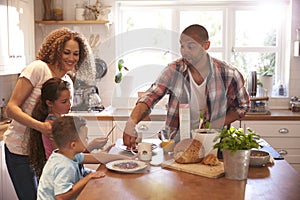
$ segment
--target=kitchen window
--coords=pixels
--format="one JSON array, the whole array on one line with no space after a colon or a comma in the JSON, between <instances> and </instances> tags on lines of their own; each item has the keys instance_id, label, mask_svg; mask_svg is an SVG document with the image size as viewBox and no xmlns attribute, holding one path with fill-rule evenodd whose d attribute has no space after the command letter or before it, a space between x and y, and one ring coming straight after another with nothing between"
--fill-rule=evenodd
<instances>
[{"instance_id":1,"label":"kitchen window","mask_svg":"<svg viewBox=\"0 0 300 200\"><path fill-rule=\"evenodd\" d=\"M123 59L130 69L147 66L148 71L151 64L158 65L163 69L168 63L180 56L179 45L179 36L183 29L192 24L196 23L205 26L209 33L211 44L209 51L210 55L230 63L239 68L246 78L250 71L255 71L273 76L273 86L272 97L278 96L278 86L283 85L288 92L289 71L289 49L290 41L289 37L290 15L290 6L288 1L278 0L269 4L259 4L256 2L236 2L208 3L190 3L192 2L172 4L165 1L120 1L117 3L118 25L116 33L118 33L117 46L117 57ZM289 96L286 91L284 96Z\"/></svg>"}]
</instances>

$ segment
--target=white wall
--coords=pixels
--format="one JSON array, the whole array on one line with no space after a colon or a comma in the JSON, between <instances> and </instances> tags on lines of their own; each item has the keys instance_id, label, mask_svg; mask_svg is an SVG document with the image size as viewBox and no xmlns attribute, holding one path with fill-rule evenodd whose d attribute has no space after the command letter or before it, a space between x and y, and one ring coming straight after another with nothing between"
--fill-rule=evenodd
<instances>
[{"instance_id":1,"label":"white wall","mask_svg":"<svg viewBox=\"0 0 300 200\"><path fill-rule=\"evenodd\" d=\"M0 76L0 101L2 102L3 97L5 99L5 103L7 103L11 95L11 93L14 87L18 77L18 75L2 75L4 76Z\"/></svg>"}]
</instances>

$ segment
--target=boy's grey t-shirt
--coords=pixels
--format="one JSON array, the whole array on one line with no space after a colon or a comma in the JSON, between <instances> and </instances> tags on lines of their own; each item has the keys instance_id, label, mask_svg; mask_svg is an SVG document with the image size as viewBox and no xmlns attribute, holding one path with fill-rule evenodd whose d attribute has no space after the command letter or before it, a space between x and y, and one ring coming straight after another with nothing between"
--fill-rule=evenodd
<instances>
[{"instance_id":1,"label":"boy's grey t-shirt","mask_svg":"<svg viewBox=\"0 0 300 200\"><path fill-rule=\"evenodd\" d=\"M51 155L48 160L43 170L42 176L41 176L38 187L37 199L40 200L51 200L51 199L55 200L55 195L65 193L71 189L75 183L77 183L82 177L78 164L82 162L84 158L84 154L80 153L75 156L74 161L61 154L56 152L56 149Z\"/></svg>"}]
</instances>

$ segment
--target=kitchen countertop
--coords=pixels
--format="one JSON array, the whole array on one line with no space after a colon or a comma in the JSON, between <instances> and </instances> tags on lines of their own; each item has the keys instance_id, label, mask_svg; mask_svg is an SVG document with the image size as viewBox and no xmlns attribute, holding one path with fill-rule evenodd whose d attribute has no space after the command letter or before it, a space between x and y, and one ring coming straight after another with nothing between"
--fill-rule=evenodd
<instances>
[{"instance_id":1,"label":"kitchen countertop","mask_svg":"<svg viewBox=\"0 0 300 200\"><path fill-rule=\"evenodd\" d=\"M86 117L84 118L88 119L107 120L126 121L130 115L130 114L132 110L131 108L114 108L110 106L101 112L94 112L78 111L69 113L68 115L79 116ZM296 121L300 121L300 112L292 112L291 110L285 109L276 109L272 110L270 115L254 114L249 114L245 116L245 117L241 119L242 121L249 120L265 120ZM165 118L167 113L165 109L153 109L148 120L157 121L165 121ZM4 120L0 121L0 141L2 140L4 131L5 131L8 126L7 122L6 124L7 118L4 122Z\"/></svg>"},{"instance_id":2,"label":"kitchen countertop","mask_svg":"<svg viewBox=\"0 0 300 200\"><path fill-rule=\"evenodd\" d=\"M130 114L132 110L131 108L114 108L110 106L111 107L107 107L104 111L100 112L72 112L71 115L84 116L82 117L90 118L88 117L96 118L99 120L115 120L126 121L130 115ZM270 115L260 114L248 114L243 118L240 120L285 120L300 121L300 112L292 112L291 110L285 109L273 109L275 110L271 110L271 114ZM153 109L150 115L150 120L157 121L164 121L167 113L165 109Z\"/></svg>"},{"instance_id":3,"label":"kitchen countertop","mask_svg":"<svg viewBox=\"0 0 300 200\"><path fill-rule=\"evenodd\" d=\"M287 110L281 109L275 109L271 110L271 115L253 114L246 114L246 116L240 120L285 120L300 121L300 112L292 112L291 110L285 109Z\"/></svg>"},{"instance_id":4,"label":"kitchen countertop","mask_svg":"<svg viewBox=\"0 0 300 200\"><path fill-rule=\"evenodd\" d=\"M81 116L87 119L94 119L96 118L98 120L110 120L127 121L127 120L131 113L132 109L133 108L115 108L111 106L109 106L104 110L100 112L93 112L77 111L73 111L67 115L80 116ZM165 119L167 112L165 109L153 109L150 115L150 116L151 117L146 120L159 121L165 121Z\"/></svg>"},{"instance_id":5,"label":"kitchen countertop","mask_svg":"<svg viewBox=\"0 0 300 200\"><path fill-rule=\"evenodd\" d=\"M91 179L79 195L77 199L87 199L91 200L100 198L107 199L150 199L200 199L230 199L242 200L261 199L267 200L276 199L281 199L298 200L300 195L300 174L296 171L284 160L274 160L275 164L257 168L250 167L247 180L239 181L228 180L224 177L218 178L209 178L171 169L166 169L156 165L150 165L143 171L139 173L134 173L130 174L114 172L107 169L105 165L101 165L98 169L106 174L105 178L95 179ZM170 156L162 153L159 148L153 158L151 163L157 164L157 159L162 161L170 159ZM115 147L111 149L111 153L128 153L119 150Z\"/></svg>"}]
</instances>

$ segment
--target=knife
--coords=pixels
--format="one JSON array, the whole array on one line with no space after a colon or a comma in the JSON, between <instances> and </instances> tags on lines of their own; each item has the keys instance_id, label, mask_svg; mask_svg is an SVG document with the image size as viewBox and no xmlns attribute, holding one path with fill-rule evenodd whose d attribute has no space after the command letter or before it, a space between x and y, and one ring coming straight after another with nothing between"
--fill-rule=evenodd
<instances>
[{"instance_id":1,"label":"knife","mask_svg":"<svg viewBox=\"0 0 300 200\"><path fill-rule=\"evenodd\" d=\"M105 138L108 138L109 136L113 131L116 126L115 124L110 131L108 133Z\"/></svg>"}]
</instances>

